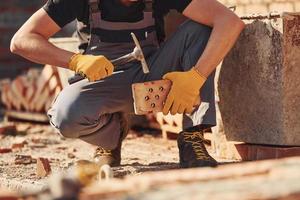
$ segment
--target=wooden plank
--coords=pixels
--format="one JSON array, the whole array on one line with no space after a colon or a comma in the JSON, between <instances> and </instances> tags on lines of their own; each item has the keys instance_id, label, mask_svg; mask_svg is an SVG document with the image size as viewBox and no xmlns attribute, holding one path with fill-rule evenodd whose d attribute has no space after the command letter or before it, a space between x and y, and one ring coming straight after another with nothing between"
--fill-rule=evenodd
<instances>
[{"instance_id":1,"label":"wooden plank","mask_svg":"<svg viewBox=\"0 0 300 200\"><path fill-rule=\"evenodd\" d=\"M275 160L223 165L217 168L199 168L180 170L175 170L145 173L139 176L128 177L122 180L113 180L102 183L97 183L90 187L85 189L81 196L81 200L90 199L125 199L123 198L132 199L173 199L179 196L181 200L198 199L238 199L242 200L251 199L263 200L278 199L287 199L287 197L296 197L290 199L295 199L300 198L300 157L294 157L294 158Z\"/></svg>"},{"instance_id":2,"label":"wooden plank","mask_svg":"<svg viewBox=\"0 0 300 200\"><path fill-rule=\"evenodd\" d=\"M53 102L56 98L62 89L60 88L62 87L55 87L57 88L53 91L55 92L51 94L48 99L46 103L45 104L45 112L47 112L51 107L53 103Z\"/></svg>"},{"instance_id":3,"label":"wooden plank","mask_svg":"<svg viewBox=\"0 0 300 200\"><path fill-rule=\"evenodd\" d=\"M47 86L39 96L38 94L38 99L36 99L34 106L34 111L36 112L40 112L44 111L44 109L45 105L49 98L50 92Z\"/></svg>"},{"instance_id":4,"label":"wooden plank","mask_svg":"<svg viewBox=\"0 0 300 200\"><path fill-rule=\"evenodd\" d=\"M4 82L1 88L2 92L1 90L1 98L2 102L6 107L8 109L12 109L12 104L10 99L9 98L8 94L7 94L10 88L10 82L6 82L5 84Z\"/></svg>"},{"instance_id":5,"label":"wooden plank","mask_svg":"<svg viewBox=\"0 0 300 200\"><path fill-rule=\"evenodd\" d=\"M34 97L31 102L30 105L30 109L33 110L40 110L35 108L36 104L39 104L40 100L40 95L44 95L44 93L43 93L49 82L52 76L53 76L58 73L56 67L51 66L49 65L45 65L44 69L43 69L41 74L38 80L37 81L36 86L37 86ZM47 92L49 92L48 90Z\"/></svg>"},{"instance_id":6,"label":"wooden plank","mask_svg":"<svg viewBox=\"0 0 300 200\"><path fill-rule=\"evenodd\" d=\"M46 114L41 113L25 112L21 112L9 110L5 111L5 116L10 119L16 119L30 121L35 122L39 122L48 123L49 121L49 120Z\"/></svg>"},{"instance_id":7,"label":"wooden plank","mask_svg":"<svg viewBox=\"0 0 300 200\"><path fill-rule=\"evenodd\" d=\"M172 115L170 114L166 115L166 116L161 113L157 113L156 118L160 126L160 128L162 131L163 138L167 139L168 137L168 133L175 133L177 134L182 131L183 127L182 126L183 115L182 114Z\"/></svg>"},{"instance_id":8,"label":"wooden plank","mask_svg":"<svg viewBox=\"0 0 300 200\"><path fill-rule=\"evenodd\" d=\"M26 90L27 90L26 87L27 78L23 76L19 76L12 82L11 89L15 95L15 99L16 97L20 102L23 109L28 110L30 105L29 104L28 100L25 98Z\"/></svg>"}]
</instances>

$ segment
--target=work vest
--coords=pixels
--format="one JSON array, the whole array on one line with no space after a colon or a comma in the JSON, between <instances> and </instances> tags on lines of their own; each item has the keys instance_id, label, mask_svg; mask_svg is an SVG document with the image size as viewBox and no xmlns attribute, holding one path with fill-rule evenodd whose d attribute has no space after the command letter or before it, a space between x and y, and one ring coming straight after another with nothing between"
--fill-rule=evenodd
<instances>
[{"instance_id":1,"label":"work vest","mask_svg":"<svg viewBox=\"0 0 300 200\"><path fill-rule=\"evenodd\" d=\"M143 12L144 16L143 19L137 22L114 22L106 21L101 18L101 8L99 8L100 0L89 0L89 11L90 35L91 35L88 46L84 54L100 55L104 55L109 59L114 59L129 53L132 52L135 46L130 33L133 32L137 37L139 41L144 53L146 57L156 50L158 47L158 43L156 31L155 26L155 21L153 17L152 5L152 1L145 0L145 8Z\"/></svg>"}]
</instances>

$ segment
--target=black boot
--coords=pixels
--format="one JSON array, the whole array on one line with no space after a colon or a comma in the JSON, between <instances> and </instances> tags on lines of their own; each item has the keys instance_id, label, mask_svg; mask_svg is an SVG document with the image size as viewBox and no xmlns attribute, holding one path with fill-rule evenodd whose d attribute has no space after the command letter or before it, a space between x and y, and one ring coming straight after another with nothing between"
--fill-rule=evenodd
<instances>
[{"instance_id":1,"label":"black boot","mask_svg":"<svg viewBox=\"0 0 300 200\"><path fill-rule=\"evenodd\" d=\"M203 131L194 131L190 132L184 131L180 133L179 134L177 141L179 150L180 166L182 168L204 167L216 167L218 163L217 162L216 160L209 155L204 144L205 139L204 141Z\"/></svg>"}]
</instances>

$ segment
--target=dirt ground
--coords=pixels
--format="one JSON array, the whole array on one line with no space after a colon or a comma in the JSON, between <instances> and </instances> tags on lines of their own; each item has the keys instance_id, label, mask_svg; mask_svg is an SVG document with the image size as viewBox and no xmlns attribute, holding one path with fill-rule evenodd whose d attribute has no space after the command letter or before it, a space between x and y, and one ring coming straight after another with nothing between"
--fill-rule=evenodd
<instances>
[{"instance_id":1,"label":"dirt ground","mask_svg":"<svg viewBox=\"0 0 300 200\"><path fill-rule=\"evenodd\" d=\"M51 169L53 173L67 169L73 165L77 160L91 160L95 147L77 139L66 139L59 136L50 126L44 125L38 125L19 123L17 125L17 131L15 135L0 135L0 148L10 148L15 144L25 143L24 147L20 148L12 148L12 152L0 154L0 186L21 192L35 191L40 190L46 185L47 178L39 178L36 174L36 158L42 157L50 160ZM131 176L140 174L147 171L154 171L178 168L178 152L176 140L168 140L162 139L158 131L153 131L149 130L136 132L131 130L127 138L123 143L122 152L122 162L120 167L113 168L115 177L120 178L129 175ZM21 156L30 156L34 159L23 164L18 163L16 159Z\"/></svg>"},{"instance_id":2,"label":"dirt ground","mask_svg":"<svg viewBox=\"0 0 300 200\"><path fill-rule=\"evenodd\" d=\"M34 159L42 157L50 160L51 168L54 173L58 171L67 169L77 161L83 159L88 160L92 159L93 154L95 147L79 140L62 138L49 126L19 123L17 126L17 134L13 136L9 135L0 135L0 148L11 148L13 144L25 143L24 148L13 148L12 152L0 154L0 187L4 187L19 191L40 190L46 184L46 178L41 179L36 176L36 164ZM175 140L165 140L156 134L152 135L131 131L123 144L122 155L122 166L113 169L115 176L121 178L127 175L135 175L140 174L146 171L151 171L178 168L178 152ZM16 157L25 156L31 156L33 160L27 164L20 164L16 163Z\"/></svg>"}]
</instances>

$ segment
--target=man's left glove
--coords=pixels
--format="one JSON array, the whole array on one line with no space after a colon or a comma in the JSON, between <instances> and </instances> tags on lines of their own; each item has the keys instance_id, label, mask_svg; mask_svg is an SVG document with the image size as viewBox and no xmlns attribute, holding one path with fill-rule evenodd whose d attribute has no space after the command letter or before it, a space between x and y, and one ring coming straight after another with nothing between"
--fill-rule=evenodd
<instances>
[{"instance_id":1,"label":"man's left glove","mask_svg":"<svg viewBox=\"0 0 300 200\"><path fill-rule=\"evenodd\" d=\"M114 67L112 63L104 56L100 55L100 56L87 55L75 54L71 57L69 64L69 68L79 74L80 74L85 77L91 82L99 80L111 75L113 73Z\"/></svg>"},{"instance_id":2,"label":"man's left glove","mask_svg":"<svg viewBox=\"0 0 300 200\"><path fill-rule=\"evenodd\" d=\"M206 80L207 79L203 76L193 68L189 71L185 72L173 72L165 74L163 78L172 81L172 86L170 91L167 97L163 110L163 114L166 115L170 112L172 115L186 113L190 113L193 111L193 107L197 102L200 92L201 87L202 87Z\"/></svg>"}]
</instances>

